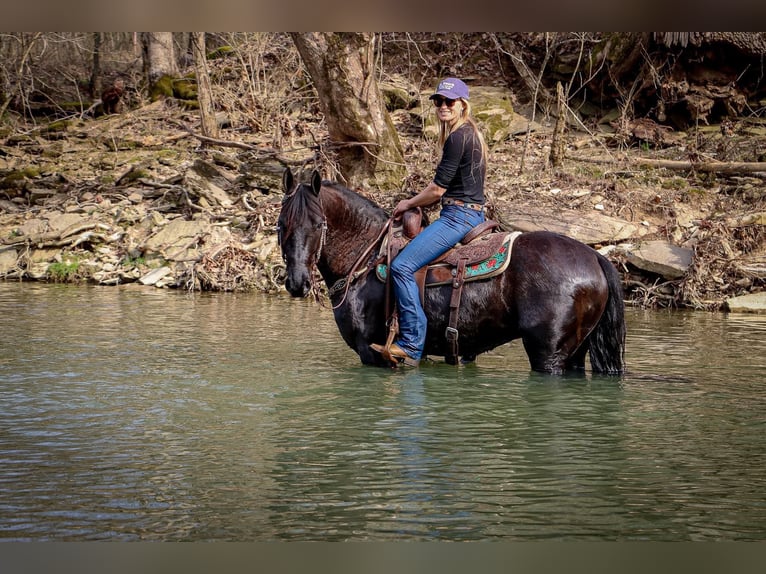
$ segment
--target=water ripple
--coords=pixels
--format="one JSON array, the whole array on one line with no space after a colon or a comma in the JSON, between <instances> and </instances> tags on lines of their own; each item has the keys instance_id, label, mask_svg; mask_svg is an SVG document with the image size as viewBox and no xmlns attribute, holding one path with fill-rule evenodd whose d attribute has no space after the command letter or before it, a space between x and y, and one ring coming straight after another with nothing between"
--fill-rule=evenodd
<instances>
[{"instance_id":1,"label":"water ripple","mask_svg":"<svg viewBox=\"0 0 766 574\"><path fill-rule=\"evenodd\" d=\"M477 365L452 367L436 361L411 372L364 368L340 339L329 311L305 301L255 295L204 295L142 289L0 284L0 465L0 540L33 540L761 540L766 536L766 444L766 401L762 387L766 372L766 320L754 316L629 311L628 375L619 380L591 375L563 378L531 374L520 344L506 346L480 357Z\"/></svg>"}]
</instances>

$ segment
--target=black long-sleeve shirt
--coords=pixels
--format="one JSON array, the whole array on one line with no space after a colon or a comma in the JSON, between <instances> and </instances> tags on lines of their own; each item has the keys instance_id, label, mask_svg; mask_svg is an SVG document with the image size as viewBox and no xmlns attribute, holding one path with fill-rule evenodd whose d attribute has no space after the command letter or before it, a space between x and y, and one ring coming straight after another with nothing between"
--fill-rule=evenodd
<instances>
[{"instance_id":1,"label":"black long-sleeve shirt","mask_svg":"<svg viewBox=\"0 0 766 574\"><path fill-rule=\"evenodd\" d=\"M441 161L437 167L434 182L439 186L446 189L444 196L451 198L473 203L484 204L484 184L486 167L482 152L481 143L471 124L465 123L449 135L444 145Z\"/></svg>"}]
</instances>

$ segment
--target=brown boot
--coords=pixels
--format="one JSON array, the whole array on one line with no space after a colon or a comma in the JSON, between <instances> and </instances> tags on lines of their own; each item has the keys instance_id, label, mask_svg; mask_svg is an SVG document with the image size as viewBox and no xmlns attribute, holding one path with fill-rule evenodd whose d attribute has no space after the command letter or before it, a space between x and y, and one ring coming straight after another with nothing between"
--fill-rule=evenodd
<instances>
[{"instance_id":1,"label":"brown boot","mask_svg":"<svg viewBox=\"0 0 766 574\"><path fill-rule=\"evenodd\" d=\"M419 365L419 361L411 357L400 347L396 343L392 343L387 349L384 345L376 344L371 344L370 348L379 353L386 359L395 364L401 363L407 366L417 367Z\"/></svg>"}]
</instances>

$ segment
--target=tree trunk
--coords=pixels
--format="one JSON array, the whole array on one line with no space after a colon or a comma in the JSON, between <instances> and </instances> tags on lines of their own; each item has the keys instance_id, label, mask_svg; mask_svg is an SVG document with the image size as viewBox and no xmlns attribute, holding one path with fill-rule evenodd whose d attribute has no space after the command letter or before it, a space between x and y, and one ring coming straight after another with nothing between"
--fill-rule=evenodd
<instances>
[{"instance_id":1,"label":"tree trunk","mask_svg":"<svg viewBox=\"0 0 766 574\"><path fill-rule=\"evenodd\" d=\"M205 41L205 32L193 32L190 39L193 55L197 81L197 94L199 105L201 124L202 135L213 138L218 138L218 126L215 115L212 91L207 64Z\"/></svg>"},{"instance_id":2,"label":"tree trunk","mask_svg":"<svg viewBox=\"0 0 766 574\"><path fill-rule=\"evenodd\" d=\"M386 109L374 75L374 35L369 33L323 33L291 33L292 37L317 91L321 110L324 114L331 140L337 151L337 159L341 176L349 187L362 186L374 186L388 188L399 188L405 176L402 148L396 131Z\"/></svg>"},{"instance_id":3,"label":"tree trunk","mask_svg":"<svg viewBox=\"0 0 766 574\"><path fill-rule=\"evenodd\" d=\"M567 113L568 113L566 100L561 82L557 82L557 117L554 128L552 138L550 154L550 160L552 167L559 167L564 157L565 147L564 135Z\"/></svg>"},{"instance_id":4,"label":"tree trunk","mask_svg":"<svg viewBox=\"0 0 766 574\"><path fill-rule=\"evenodd\" d=\"M167 80L178 77L179 73L176 61L172 32L141 32L144 70L151 98L156 99L161 96L172 96L172 83Z\"/></svg>"},{"instance_id":5,"label":"tree trunk","mask_svg":"<svg viewBox=\"0 0 766 574\"><path fill-rule=\"evenodd\" d=\"M93 54L91 74L89 85L90 94L92 98L96 98L101 94L102 90L100 55L102 40L102 32L95 32L93 35Z\"/></svg>"}]
</instances>

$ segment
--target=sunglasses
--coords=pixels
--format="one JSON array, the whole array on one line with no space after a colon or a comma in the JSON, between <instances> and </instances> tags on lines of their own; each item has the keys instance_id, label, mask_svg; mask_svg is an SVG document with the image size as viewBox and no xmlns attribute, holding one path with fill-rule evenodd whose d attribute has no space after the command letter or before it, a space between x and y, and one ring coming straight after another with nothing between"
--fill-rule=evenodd
<instances>
[{"instance_id":1,"label":"sunglasses","mask_svg":"<svg viewBox=\"0 0 766 574\"><path fill-rule=\"evenodd\" d=\"M432 99L432 100L435 107L440 108L445 102L447 106L449 108L454 107L456 100L448 98L440 97L436 97Z\"/></svg>"}]
</instances>

